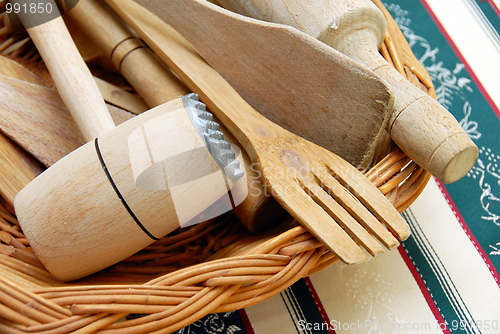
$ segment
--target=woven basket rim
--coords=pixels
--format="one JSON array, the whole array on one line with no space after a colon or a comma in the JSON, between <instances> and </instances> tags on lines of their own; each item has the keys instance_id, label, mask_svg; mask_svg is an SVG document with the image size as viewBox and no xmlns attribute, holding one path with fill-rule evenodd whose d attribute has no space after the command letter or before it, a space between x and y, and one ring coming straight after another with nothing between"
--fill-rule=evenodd
<instances>
[{"instance_id":1,"label":"woven basket rim","mask_svg":"<svg viewBox=\"0 0 500 334\"><path fill-rule=\"evenodd\" d=\"M0 297L4 303L0 307L0 332L20 333L50 331L64 333L74 331L93 332L103 328L108 333L145 333L162 328L162 332L174 332L210 313L233 311L258 303L279 293L301 278L322 270L339 260L304 228L290 218L272 230L255 234L247 231L239 224L235 224L236 219L230 212L216 221L205 222L184 230L179 230L154 244L143 252L123 261L109 269L75 282L62 283L50 275L33 253L14 216L0 202L0 229L3 237L0 254ZM414 163L393 143L388 134L378 147L375 164L365 174L401 213L420 196L431 175ZM373 0L385 14L388 23L387 36L380 52L389 62L413 83L435 98L432 81L422 65L412 55L411 50L392 17L379 0ZM0 52L23 62L38 62L39 56L22 36L11 37L0 26ZM149 314L144 317L120 322L115 322L130 313ZM179 261L163 255L177 250ZM17 42L20 48L9 54ZM183 268L173 267L177 263L185 263ZM25 312L28 304L30 313Z\"/></svg>"}]
</instances>

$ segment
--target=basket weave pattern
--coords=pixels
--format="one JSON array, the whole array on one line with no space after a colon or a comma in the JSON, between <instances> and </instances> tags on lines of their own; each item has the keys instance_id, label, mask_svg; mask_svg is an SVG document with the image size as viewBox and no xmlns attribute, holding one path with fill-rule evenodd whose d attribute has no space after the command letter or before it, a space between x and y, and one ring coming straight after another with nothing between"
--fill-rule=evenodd
<instances>
[{"instance_id":1,"label":"basket weave pattern","mask_svg":"<svg viewBox=\"0 0 500 334\"><path fill-rule=\"evenodd\" d=\"M289 218L273 230L253 235L230 213L187 229L180 229L157 241L137 254L110 268L75 282L63 283L51 276L33 253L14 216L0 205L0 333L93 333L171 333L184 327L210 313L231 311L258 303L279 293L301 278L322 270L339 260L305 229ZM431 175L414 163L392 143L387 134L376 154L376 164L365 174L401 213L418 197ZM388 22L387 36L380 52L396 69L431 96L435 97L431 79L423 67L415 58L403 35L390 15L378 0L373 1L383 10ZM39 57L27 37L11 36L0 27L0 52L22 62L39 62ZM128 314L143 314L146 316L117 322ZM0 14L1 23L5 14Z\"/></svg>"}]
</instances>

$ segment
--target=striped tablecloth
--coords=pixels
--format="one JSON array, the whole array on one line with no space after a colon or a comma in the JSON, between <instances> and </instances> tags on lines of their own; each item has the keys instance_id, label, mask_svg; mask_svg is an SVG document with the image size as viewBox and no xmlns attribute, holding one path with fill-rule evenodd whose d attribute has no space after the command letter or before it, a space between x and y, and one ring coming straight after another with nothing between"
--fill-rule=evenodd
<instances>
[{"instance_id":1,"label":"striped tablecloth","mask_svg":"<svg viewBox=\"0 0 500 334\"><path fill-rule=\"evenodd\" d=\"M444 185L433 179L419 198L403 215L411 227L413 235L397 249L361 265L349 266L337 264L308 278L301 280L285 291L264 302L237 312L210 315L183 329L178 333L252 333L261 334L296 333L500 333L500 36L500 0L495 0L393 0L385 4L406 36L415 54L424 65L434 81L439 102L452 112L480 149L479 159L469 174L454 184Z\"/></svg>"}]
</instances>

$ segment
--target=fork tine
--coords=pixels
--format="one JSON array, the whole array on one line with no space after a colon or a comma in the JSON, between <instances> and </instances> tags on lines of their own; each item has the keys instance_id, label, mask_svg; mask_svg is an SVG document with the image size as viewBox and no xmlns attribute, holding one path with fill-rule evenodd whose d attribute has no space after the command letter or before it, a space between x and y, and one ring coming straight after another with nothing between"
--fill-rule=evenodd
<instances>
[{"instance_id":1,"label":"fork tine","mask_svg":"<svg viewBox=\"0 0 500 334\"><path fill-rule=\"evenodd\" d=\"M323 169L318 169L314 174L317 179L317 181L324 190L337 201L360 223L370 232L374 235L389 249L393 249L399 245L398 241L374 215L355 197L338 181Z\"/></svg>"},{"instance_id":2,"label":"fork tine","mask_svg":"<svg viewBox=\"0 0 500 334\"><path fill-rule=\"evenodd\" d=\"M323 150L319 153L325 165L334 178L343 186L349 189L352 194L378 218L382 222L388 226L392 232L398 236L403 241L409 237L410 233L410 229L408 225L394 207L379 190L351 165L339 157L333 154L326 154ZM356 185L355 187L349 185Z\"/></svg>"},{"instance_id":3,"label":"fork tine","mask_svg":"<svg viewBox=\"0 0 500 334\"><path fill-rule=\"evenodd\" d=\"M306 192L314 199L316 203L323 207L326 212L347 231L352 238L358 242L373 256L377 255L384 252L384 248L380 244L359 222L355 220L351 214L329 195L324 189L319 186L315 185L307 179L305 180L299 180Z\"/></svg>"},{"instance_id":4,"label":"fork tine","mask_svg":"<svg viewBox=\"0 0 500 334\"><path fill-rule=\"evenodd\" d=\"M323 208L314 201L298 183L287 184L286 190L280 187L277 179L273 179L269 178L268 180L274 189L274 194L276 198L295 219L307 229L343 261L348 264L360 263L369 259L366 254L360 247L337 223ZM289 195L292 190L293 196Z\"/></svg>"}]
</instances>

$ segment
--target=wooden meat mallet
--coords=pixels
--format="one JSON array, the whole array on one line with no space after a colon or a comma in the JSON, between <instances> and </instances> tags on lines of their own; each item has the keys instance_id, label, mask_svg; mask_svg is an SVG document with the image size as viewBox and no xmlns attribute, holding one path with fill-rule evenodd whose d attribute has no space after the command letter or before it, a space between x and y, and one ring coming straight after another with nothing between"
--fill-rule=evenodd
<instances>
[{"instance_id":1,"label":"wooden meat mallet","mask_svg":"<svg viewBox=\"0 0 500 334\"><path fill-rule=\"evenodd\" d=\"M14 205L22 229L40 260L55 277L65 281L77 279L107 267L133 254L174 229L224 212L230 200L227 195L241 174L221 133L216 131L216 125L209 120L209 114L203 110L203 105L191 97L173 100L115 127L87 67L81 58L57 10L54 1L52 16L21 14L22 21L45 62L64 101L85 137L89 142L56 163L30 183L16 196ZM221 207L213 207L214 202Z\"/></svg>"},{"instance_id":2,"label":"wooden meat mallet","mask_svg":"<svg viewBox=\"0 0 500 334\"><path fill-rule=\"evenodd\" d=\"M152 108L191 92L167 67L104 2L93 0L81 1L66 14L66 24L70 23L72 28L70 32L83 58L85 54L100 53L100 59L115 66L145 101ZM248 183L248 194L242 202L234 208L233 212L238 218L250 231L257 232L273 226L283 218L287 213L265 189L261 181L259 173L251 165L251 160L243 149L241 158ZM117 95L113 94L104 95L105 81L95 78L101 93L105 99L112 103ZM220 131L224 134L227 141L234 145L240 146L231 134L224 126L220 124ZM9 19L18 19L18 17L7 17L7 24L16 26L18 30L23 29L22 22L10 22ZM57 152L43 151L50 155ZM117 93L114 86L112 93ZM136 106L128 103L127 107ZM127 96L119 95L122 99ZM93 52L86 52L89 48ZM92 46L85 48L88 44Z\"/></svg>"},{"instance_id":3,"label":"wooden meat mallet","mask_svg":"<svg viewBox=\"0 0 500 334\"><path fill-rule=\"evenodd\" d=\"M413 85L382 57L378 51L384 39L386 31L386 19L378 7L370 0L265 0L236 1L217 0L221 5L235 12L265 21L285 24L296 28L322 41L373 70L387 81L395 97L394 107L387 128L391 137L406 154L415 162L445 183L454 182L466 175L477 159L478 149L453 116L436 101Z\"/></svg>"},{"instance_id":4,"label":"wooden meat mallet","mask_svg":"<svg viewBox=\"0 0 500 334\"><path fill-rule=\"evenodd\" d=\"M67 14L71 19L89 38L115 66L145 101L152 108L185 94L191 92L150 49L140 39L126 23L103 1L95 0L80 1ZM246 177L248 182L248 194L243 202L234 208L233 211L240 221L250 230L254 232L274 226L287 213L265 189L255 168L252 168L250 159L244 150L242 150L242 160ZM225 127L220 123L220 131L224 133L226 140L232 144L239 146L239 144Z\"/></svg>"}]
</instances>

